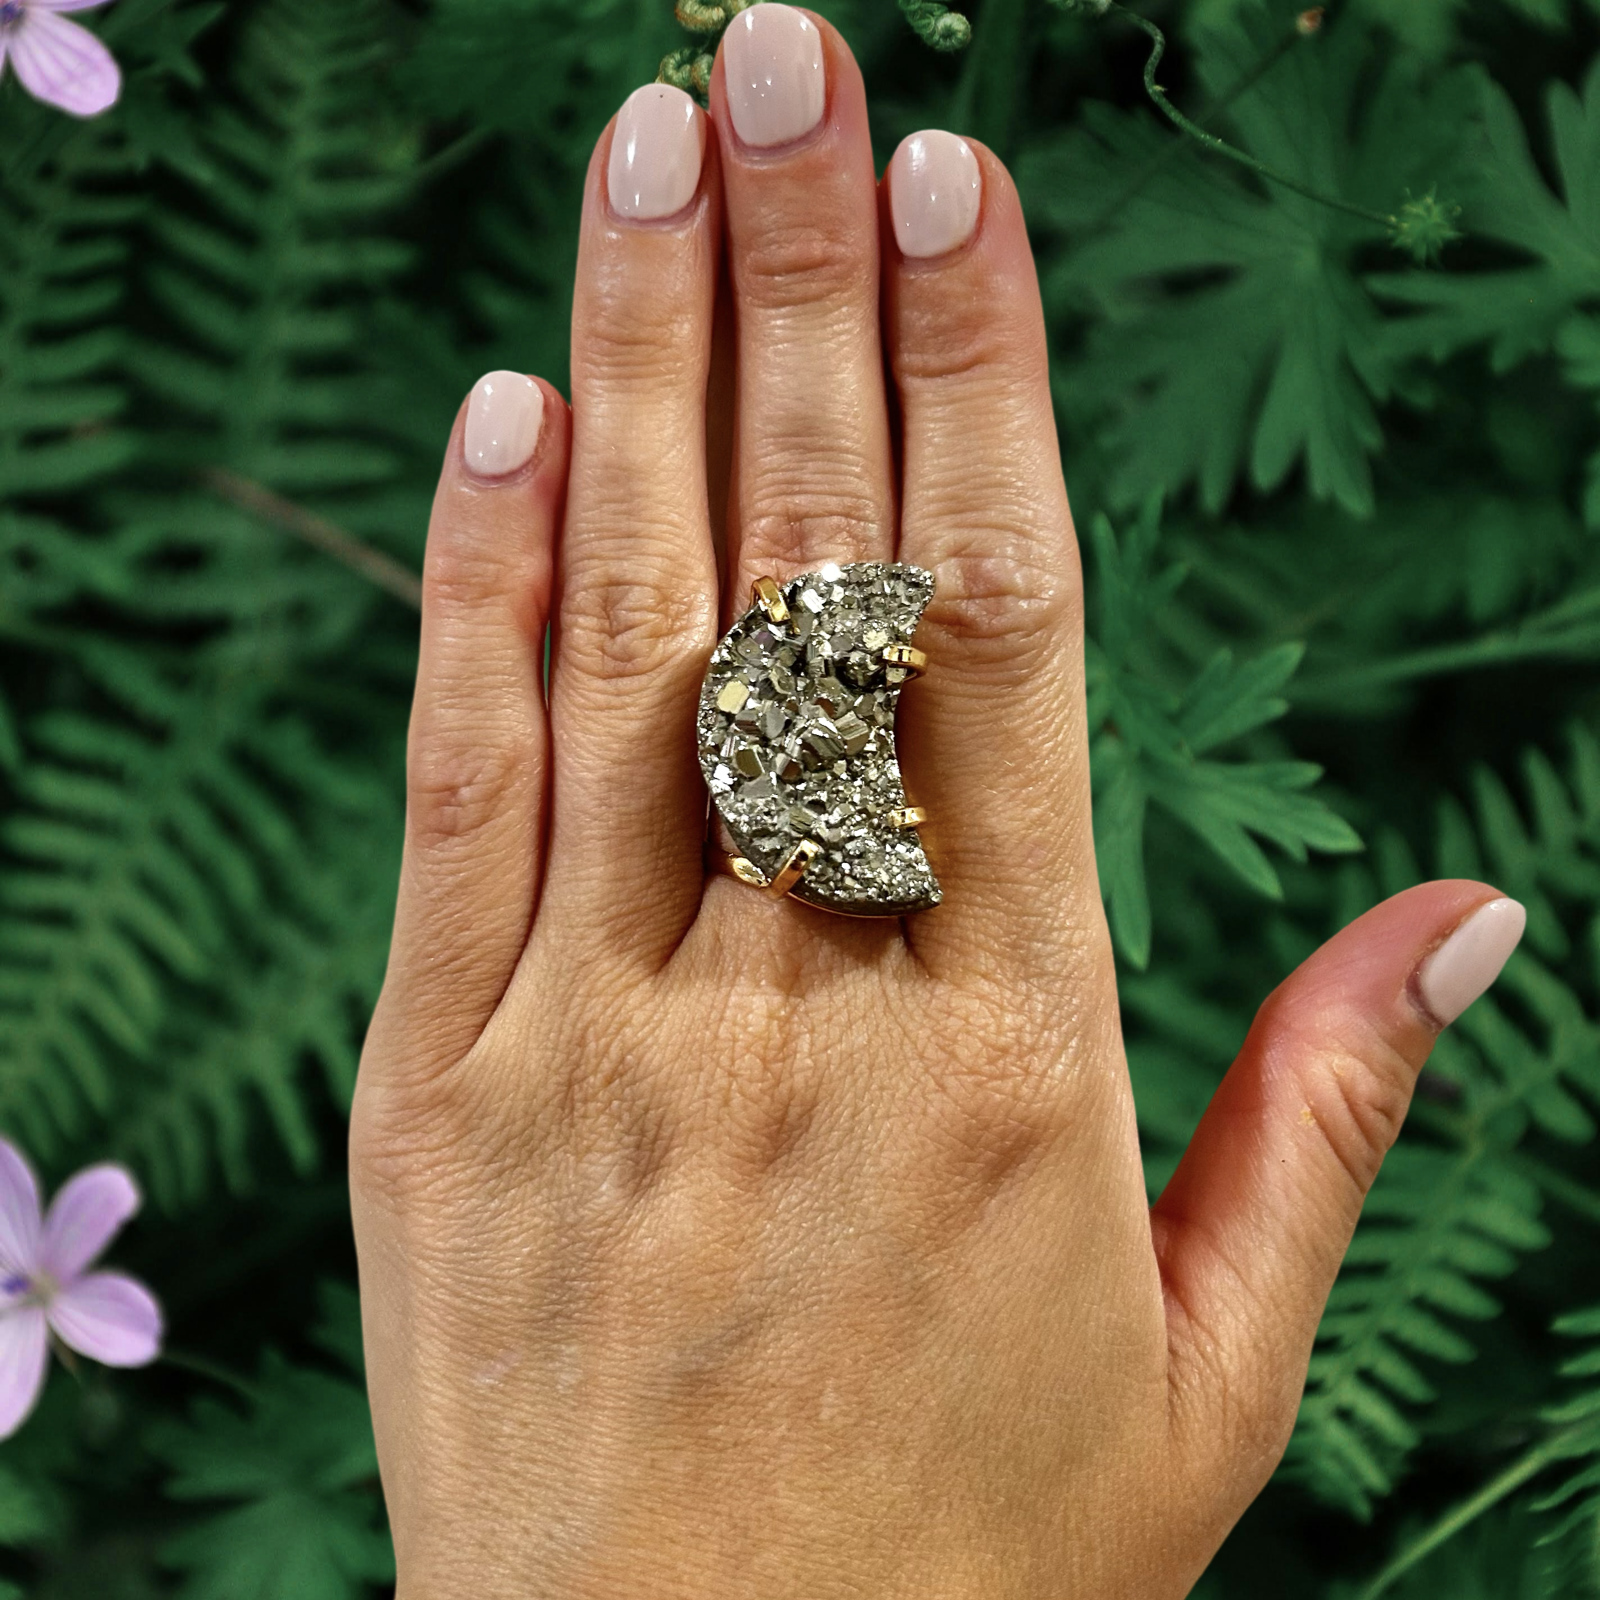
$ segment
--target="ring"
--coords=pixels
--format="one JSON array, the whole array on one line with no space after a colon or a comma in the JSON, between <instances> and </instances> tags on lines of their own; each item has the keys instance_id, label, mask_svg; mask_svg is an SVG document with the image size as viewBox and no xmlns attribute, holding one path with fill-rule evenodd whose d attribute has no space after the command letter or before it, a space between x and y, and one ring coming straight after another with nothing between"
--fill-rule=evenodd
<instances>
[{"instance_id":1,"label":"ring","mask_svg":"<svg viewBox=\"0 0 1600 1600\"><path fill-rule=\"evenodd\" d=\"M927 658L910 641L935 588L932 573L907 563L862 562L845 565L829 563L780 584L769 576L755 580L752 607L729 629L713 651L702 688L696 725L699 760L717 812L741 855L718 854L717 867L774 896L790 895L825 910L852 916L896 916L937 906L943 896L916 831L928 813L906 801L895 743L895 713L902 685L923 672Z\"/></svg>"}]
</instances>

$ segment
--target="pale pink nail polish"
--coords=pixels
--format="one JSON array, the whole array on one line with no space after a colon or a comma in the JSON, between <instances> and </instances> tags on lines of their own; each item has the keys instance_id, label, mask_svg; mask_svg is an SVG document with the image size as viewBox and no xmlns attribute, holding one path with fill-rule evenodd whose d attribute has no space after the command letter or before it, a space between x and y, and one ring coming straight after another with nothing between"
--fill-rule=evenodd
<instances>
[{"instance_id":1,"label":"pale pink nail polish","mask_svg":"<svg viewBox=\"0 0 1600 1600\"><path fill-rule=\"evenodd\" d=\"M532 457L538 442L543 417L544 397L541 388L528 376L510 371L495 371L481 378L471 393L464 432L464 454L467 467L479 477L502 477L522 469Z\"/></svg>"},{"instance_id":2,"label":"pale pink nail polish","mask_svg":"<svg viewBox=\"0 0 1600 1600\"><path fill-rule=\"evenodd\" d=\"M608 191L612 209L620 216L635 220L653 220L674 215L689 203L698 188L704 152L704 119L693 99L681 90L666 84L650 84L633 91L617 116L608 164Z\"/></svg>"},{"instance_id":3,"label":"pale pink nail polish","mask_svg":"<svg viewBox=\"0 0 1600 1600\"><path fill-rule=\"evenodd\" d=\"M757 147L774 147L804 136L821 121L825 102L825 77L821 36L817 27L801 10L767 0L737 13L724 35L724 65L727 100L735 131L742 142Z\"/></svg>"},{"instance_id":4,"label":"pale pink nail polish","mask_svg":"<svg viewBox=\"0 0 1600 1600\"><path fill-rule=\"evenodd\" d=\"M1522 937L1527 916L1524 906L1512 898L1498 898L1479 907L1425 960L1418 974L1418 992L1428 1011L1442 1024L1450 1024L1493 983Z\"/></svg>"},{"instance_id":5,"label":"pale pink nail polish","mask_svg":"<svg viewBox=\"0 0 1600 1600\"><path fill-rule=\"evenodd\" d=\"M926 130L908 136L896 150L889 167L889 199L894 235L900 250L906 257L925 258L943 254L965 243L975 230L981 205L982 179L976 156L964 139L943 130Z\"/></svg>"}]
</instances>

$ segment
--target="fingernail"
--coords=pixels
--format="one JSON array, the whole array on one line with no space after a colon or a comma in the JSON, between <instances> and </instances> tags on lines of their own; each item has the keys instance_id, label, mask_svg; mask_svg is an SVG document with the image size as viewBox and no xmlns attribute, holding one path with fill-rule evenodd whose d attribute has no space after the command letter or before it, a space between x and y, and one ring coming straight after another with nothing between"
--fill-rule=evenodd
<instances>
[{"instance_id":1,"label":"fingernail","mask_svg":"<svg viewBox=\"0 0 1600 1600\"><path fill-rule=\"evenodd\" d=\"M825 83L821 35L811 19L790 6L767 0L739 12L725 32L724 61L727 99L735 131L744 143L758 147L776 146L801 137L817 125L824 111Z\"/></svg>"},{"instance_id":2,"label":"fingernail","mask_svg":"<svg viewBox=\"0 0 1600 1600\"><path fill-rule=\"evenodd\" d=\"M1418 990L1426 1009L1442 1024L1450 1024L1493 983L1522 937L1527 916L1524 906L1512 898L1498 898L1478 908L1426 960L1418 973Z\"/></svg>"},{"instance_id":3,"label":"fingernail","mask_svg":"<svg viewBox=\"0 0 1600 1600\"><path fill-rule=\"evenodd\" d=\"M908 136L896 150L889 168L889 197L894 236L903 255L914 258L934 257L956 248L971 237L978 219L983 186L978 162L970 146L959 136L940 130L926 130Z\"/></svg>"},{"instance_id":4,"label":"fingernail","mask_svg":"<svg viewBox=\"0 0 1600 1600\"><path fill-rule=\"evenodd\" d=\"M540 436L544 399L540 386L524 374L508 371L495 371L483 376L475 386L470 399L464 433L464 455L469 470L482 477L501 477L520 470L531 459Z\"/></svg>"},{"instance_id":5,"label":"fingernail","mask_svg":"<svg viewBox=\"0 0 1600 1600\"><path fill-rule=\"evenodd\" d=\"M688 94L670 85L650 84L631 93L618 114L609 157L608 189L611 206L623 218L650 220L671 216L685 207L697 191L703 159L704 125L698 107Z\"/></svg>"}]
</instances>

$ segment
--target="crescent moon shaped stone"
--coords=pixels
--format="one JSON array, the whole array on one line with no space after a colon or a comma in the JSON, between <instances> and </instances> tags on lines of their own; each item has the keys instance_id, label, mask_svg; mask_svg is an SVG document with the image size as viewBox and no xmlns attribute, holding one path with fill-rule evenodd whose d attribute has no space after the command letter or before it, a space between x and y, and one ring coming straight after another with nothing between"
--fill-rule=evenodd
<instances>
[{"instance_id":1,"label":"crescent moon shaped stone","mask_svg":"<svg viewBox=\"0 0 1600 1600\"><path fill-rule=\"evenodd\" d=\"M934 590L933 574L911 564L864 562L825 565L781 585L789 619L775 624L760 605L752 606L717 643L704 680L697 716L698 756L715 806L742 853L771 880L799 841L812 839L821 849L790 893L820 908L857 916L895 916L936 906L943 896L914 829L896 828L889 815L907 804L895 747L895 710L908 669L882 661L887 646L909 643Z\"/></svg>"}]
</instances>

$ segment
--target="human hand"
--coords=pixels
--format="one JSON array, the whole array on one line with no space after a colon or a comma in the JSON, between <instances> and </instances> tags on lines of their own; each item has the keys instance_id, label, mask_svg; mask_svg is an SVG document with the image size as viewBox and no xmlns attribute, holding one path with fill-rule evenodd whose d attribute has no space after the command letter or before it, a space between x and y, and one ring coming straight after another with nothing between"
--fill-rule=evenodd
<instances>
[{"instance_id":1,"label":"human hand","mask_svg":"<svg viewBox=\"0 0 1600 1600\"><path fill-rule=\"evenodd\" d=\"M1054 432L1037 287L1015 189L992 154L938 133L902 148L878 194L859 73L836 32L773 3L739 14L718 56L708 120L675 90L642 90L601 138L589 173L573 315L573 402L510 374L480 384L456 423L430 528L403 877L389 974L367 1043L352 1117L352 1184L374 1419L399 1563L399 1600L676 1597L1160 1600L1184 1595L1282 1453L1324 1298L1436 1032L1491 980L1521 931L1521 909L1477 882L1430 883L1383 904L1332 940L1273 993L1159 1205L1147 1207L1092 848L1079 569ZM930 669L902 698L899 751L945 903L906 920L847 921L706 873L694 711L709 652L761 574L896 557L930 569L938 585L917 637ZM733 309L734 387L713 381L715 280L725 241ZM539 670L546 621L555 629L548 699Z\"/></svg>"}]
</instances>

